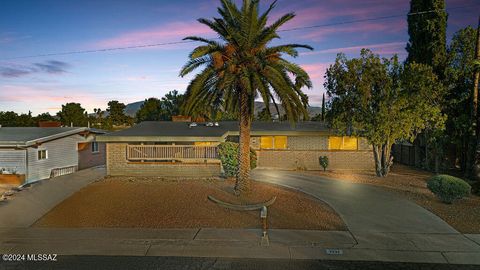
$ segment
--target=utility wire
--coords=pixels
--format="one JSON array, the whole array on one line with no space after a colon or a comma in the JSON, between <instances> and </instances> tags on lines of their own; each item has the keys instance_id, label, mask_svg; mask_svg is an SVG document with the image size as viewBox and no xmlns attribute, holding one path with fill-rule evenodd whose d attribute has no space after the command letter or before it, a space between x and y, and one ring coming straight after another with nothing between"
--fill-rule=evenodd
<instances>
[{"instance_id":1,"label":"utility wire","mask_svg":"<svg viewBox=\"0 0 480 270\"><path fill-rule=\"evenodd\" d=\"M150 44L128 46L124 47L117 47L101 49L88 50L74 51L54 53L40 54L23 56L16 57L4 58L0 59L0 61L8 60L21 59L41 57L56 56L79 54L83 54L100 52L104 52L122 50L155 47L170 45L183 44L196 42L197 41L186 40L181 41ZM329 27L339 25L352 24L356 23L389 19L401 17L405 16L405 14L397 14L399 15L394 15L377 17L362 19L346 21L331 23L308 26L291 28L287 29L278 30L278 32L283 32L296 31L300 30L318 28ZM435 10L424 11L420 12L408 13L407 16L418 15L446 11L448 10L444 9L437 9ZM473 5L463 6L451 8L449 10L463 9L473 7L480 6L480 4Z\"/></svg>"}]
</instances>

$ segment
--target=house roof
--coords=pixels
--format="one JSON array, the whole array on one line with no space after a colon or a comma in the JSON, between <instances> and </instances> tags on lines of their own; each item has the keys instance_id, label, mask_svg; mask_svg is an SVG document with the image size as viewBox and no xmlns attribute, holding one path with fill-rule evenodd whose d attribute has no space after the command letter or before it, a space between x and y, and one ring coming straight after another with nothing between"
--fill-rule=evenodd
<instances>
[{"instance_id":1,"label":"house roof","mask_svg":"<svg viewBox=\"0 0 480 270\"><path fill-rule=\"evenodd\" d=\"M84 127L0 127L0 147L26 147L40 143L52 140L87 131L94 133L101 134L105 133L104 131L95 129L91 129Z\"/></svg>"},{"instance_id":2,"label":"house roof","mask_svg":"<svg viewBox=\"0 0 480 270\"><path fill-rule=\"evenodd\" d=\"M238 121L227 121L219 122L219 126L206 126L205 123L199 123L194 127L189 127L190 123L182 122L158 121L146 121L127 129L99 136L96 140L105 142L124 141L136 142L155 141L219 141L229 135L238 135ZM252 125L251 135L294 135L326 133L330 133L330 131L322 122L300 122L292 125L288 122L253 122Z\"/></svg>"}]
</instances>

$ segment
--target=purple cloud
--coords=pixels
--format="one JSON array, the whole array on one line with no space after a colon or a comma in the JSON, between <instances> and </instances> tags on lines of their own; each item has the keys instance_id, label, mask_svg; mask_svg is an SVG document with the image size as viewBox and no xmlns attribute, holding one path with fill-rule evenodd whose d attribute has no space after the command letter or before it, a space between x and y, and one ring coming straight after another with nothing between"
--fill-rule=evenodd
<instances>
[{"instance_id":1,"label":"purple cloud","mask_svg":"<svg viewBox=\"0 0 480 270\"><path fill-rule=\"evenodd\" d=\"M67 72L67 69L71 67L71 65L65 62L53 60L49 60L51 61L47 61L39 63L35 63L30 66L26 66L13 64L9 64L8 66L0 66L0 76L8 78L16 78L31 75L29 74L37 73L60 74Z\"/></svg>"}]
</instances>

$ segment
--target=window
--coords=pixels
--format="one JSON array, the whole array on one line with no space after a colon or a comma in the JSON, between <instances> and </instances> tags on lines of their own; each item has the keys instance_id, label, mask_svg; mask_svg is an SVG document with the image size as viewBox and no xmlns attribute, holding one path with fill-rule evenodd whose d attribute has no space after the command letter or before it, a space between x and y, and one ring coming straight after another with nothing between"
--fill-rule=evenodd
<instances>
[{"instance_id":1,"label":"window","mask_svg":"<svg viewBox=\"0 0 480 270\"><path fill-rule=\"evenodd\" d=\"M260 145L261 149L287 149L287 136L262 136L260 139Z\"/></svg>"},{"instance_id":2,"label":"window","mask_svg":"<svg viewBox=\"0 0 480 270\"><path fill-rule=\"evenodd\" d=\"M99 142L92 142L91 145L91 152L93 153L97 153L99 152L98 143Z\"/></svg>"},{"instance_id":3,"label":"window","mask_svg":"<svg viewBox=\"0 0 480 270\"><path fill-rule=\"evenodd\" d=\"M48 159L48 151L46 150L38 150L37 153L37 159L40 160Z\"/></svg>"},{"instance_id":4,"label":"window","mask_svg":"<svg viewBox=\"0 0 480 270\"><path fill-rule=\"evenodd\" d=\"M213 142L194 142L194 145L197 146L212 146L213 144Z\"/></svg>"},{"instance_id":5,"label":"window","mask_svg":"<svg viewBox=\"0 0 480 270\"><path fill-rule=\"evenodd\" d=\"M330 136L329 139L329 150L357 150L358 148L358 138L354 137L346 136L339 137L341 136Z\"/></svg>"}]
</instances>

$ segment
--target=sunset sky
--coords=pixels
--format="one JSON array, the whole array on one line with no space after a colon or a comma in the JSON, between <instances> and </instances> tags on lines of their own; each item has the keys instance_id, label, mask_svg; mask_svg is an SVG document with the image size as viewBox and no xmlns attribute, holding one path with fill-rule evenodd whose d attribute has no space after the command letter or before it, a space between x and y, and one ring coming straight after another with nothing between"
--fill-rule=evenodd
<instances>
[{"instance_id":1,"label":"sunset sky","mask_svg":"<svg viewBox=\"0 0 480 270\"><path fill-rule=\"evenodd\" d=\"M175 1L149 0L122 1L114 0L50 1L2 0L0 4L0 111L12 110L21 113L32 111L34 115L43 112L57 113L63 103L78 102L90 112L99 107L105 110L108 100L118 100L125 103L139 101L149 97L161 97L170 90L184 91L191 77L178 78L179 69L187 60L188 53L198 44L194 43L104 52L23 58L18 57L43 54L90 50L179 41L189 35L215 37L209 29L196 22L199 17L211 18L215 15L219 0L179 0ZM314 83L313 89L304 91L310 96L310 105L317 105L321 102L323 78L326 67L333 62L338 51L355 57L363 47L372 49L376 53L387 56L397 53L402 58L406 57L405 47L408 40L406 18L409 8L409 0L295 0L279 0L272 14L272 20L287 12L295 12L297 16L281 29L287 29L386 16L406 14L404 17L350 24L281 32L281 43L302 43L311 45L315 51L304 51L295 61L303 66L309 73ZM468 25L476 25L480 6L460 9L456 7L477 5L479 0L447 0L449 39L455 31ZM261 2L264 7L272 1L265 0Z\"/></svg>"}]
</instances>

